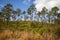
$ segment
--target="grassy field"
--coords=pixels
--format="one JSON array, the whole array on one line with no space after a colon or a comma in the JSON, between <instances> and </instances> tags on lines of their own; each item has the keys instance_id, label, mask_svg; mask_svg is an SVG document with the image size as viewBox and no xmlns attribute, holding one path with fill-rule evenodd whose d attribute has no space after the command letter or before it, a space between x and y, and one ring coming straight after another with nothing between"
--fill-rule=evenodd
<instances>
[{"instance_id":1,"label":"grassy field","mask_svg":"<svg viewBox=\"0 0 60 40\"><path fill-rule=\"evenodd\" d=\"M41 22L31 21L26 21L28 22L24 21L13 21L15 22L12 21L10 22L8 22L8 24L5 22L0 22L0 40L59 40L60 38L60 25L58 24L54 24L44 23L42 24Z\"/></svg>"}]
</instances>

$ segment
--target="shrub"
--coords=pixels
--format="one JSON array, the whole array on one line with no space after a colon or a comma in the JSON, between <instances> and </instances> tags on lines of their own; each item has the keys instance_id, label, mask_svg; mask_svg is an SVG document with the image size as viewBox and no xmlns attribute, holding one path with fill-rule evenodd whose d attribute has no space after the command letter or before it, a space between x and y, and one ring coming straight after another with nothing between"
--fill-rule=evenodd
<instances>
[{"instance_id":1,"label":"shrub","mask_svg":"<svg viewBox=\"0 0 60 40\"><path fill-rule=\"evenodd\" d=\"M42 35L45 30L45 27L44 29L43 27L39 29L38 32L39 33Z\"/></svg>"}]
</instances>

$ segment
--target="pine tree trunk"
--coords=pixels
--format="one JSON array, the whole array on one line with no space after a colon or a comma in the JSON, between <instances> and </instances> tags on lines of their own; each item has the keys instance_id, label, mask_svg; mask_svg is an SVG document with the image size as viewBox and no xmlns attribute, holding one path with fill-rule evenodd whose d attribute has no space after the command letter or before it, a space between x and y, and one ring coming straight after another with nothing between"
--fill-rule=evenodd
<instances>
[{"instance_id":1,"label":"pine tree trunk","mask_svg":"<svg viewBox=\"0 0 60 40\"><path fill-rule=\"evenodd\" d=\"M7 26L8 24L8 17L7 19Z\"/></svg>"},{"instance_id":2,"label":"pine tree trunk","mask_svg":"<svg viewBox=\"0 0 60 40\"><path fill-rule=\"evenodd\" d=\"M39 16L37 19L38 23L39 21Z\"/></svg>"},{"instance_id":3,"label":"pine tree trunk","mask_svg":"<svg viewBox=\"0 0 60 40\"><path fill-rule=\"evenodd\" d=\"M33 21L33 14L31 14L30 21Z\"/></svg>"},{"instance_id":4,"label":"pine tree trunk","mask_svg":"<svg viewBox=\"0 0 60 40\"><path fill-rule=\"evenodd\" d=\"M24 13L24 21L26 21L26 15Z\"/></svg>"},{"instance_id":5,"label":"pine tree trunk","mask_svg":"<svg viewBox=\"0 0 60 40\"><path fill-rule=\"evenodd\" d=\"M48 20L49 22L50 24L50 16Z\"/></svg>"}]
</instances>

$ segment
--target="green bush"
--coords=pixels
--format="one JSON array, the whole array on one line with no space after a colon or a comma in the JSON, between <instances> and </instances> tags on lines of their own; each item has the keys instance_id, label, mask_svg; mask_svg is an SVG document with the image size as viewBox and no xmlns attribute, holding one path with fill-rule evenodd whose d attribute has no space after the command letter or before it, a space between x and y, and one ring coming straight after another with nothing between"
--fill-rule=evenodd
<instances>
[{"instance_id":1,"label":"green bush","mask_svg":"<svg viewBox=\"0 0 60 40\"><path fill-rule=\"evenodd\" d=\"M44 29L43 27L39 29L38 32L39 33L42 35L45 30L46 32L45 27Z\"/></svg>"}]
</instances>

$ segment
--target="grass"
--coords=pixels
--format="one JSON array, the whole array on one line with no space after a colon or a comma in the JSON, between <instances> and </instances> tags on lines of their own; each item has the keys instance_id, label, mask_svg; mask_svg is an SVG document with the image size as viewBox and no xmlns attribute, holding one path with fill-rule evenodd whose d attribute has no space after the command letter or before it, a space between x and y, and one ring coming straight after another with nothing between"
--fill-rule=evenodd
<instances>
[{"instance_id":1,"label":"grass","mask_svg":"<svg viewBox=\"0 0 60 40\"><path fill-rule=\"evenodd\" d=\"M59 32L60 26L59 24L53 24L43 23L43 27L41 23L42 22L30 21L32 22L28 21L27 22L25 21L18 21L20 22L16 21L10 21L12 22L8 22L8 26L6 22L0 22L0 40L56 40L60 39L60 35L59 37L60 33L60 30Z\"/></svg>"}]
</instances>

